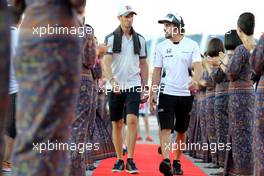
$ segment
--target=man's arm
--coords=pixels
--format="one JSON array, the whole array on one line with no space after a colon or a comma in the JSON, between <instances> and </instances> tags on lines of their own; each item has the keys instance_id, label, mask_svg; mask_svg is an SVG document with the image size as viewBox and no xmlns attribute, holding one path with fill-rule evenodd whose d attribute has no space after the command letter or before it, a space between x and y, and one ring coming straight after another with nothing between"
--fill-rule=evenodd
<instances>
[{"instance_id":1,"label":"man's arm","mask_svg":"<svg viewBox=\"0 0 264 176\"><path fill-rule=\"evenodd\" d=\"M156 104L156 94L158 90L158 87L160 83L161 79L161 74L162 68L160 67L155 67L153 71L152 78L152 82L150 92L150 111L153 112L154 112L154 107Z\"/></svg>"},{"instance_id":2,"label":"man's arm","mask_svg":"<svg viewBox=\"0 0 264 176\"><path fill-rule=\"evenodd\" d=\"M140 59L140 66L139 64L140 68L140 72L142 83L142 85L143 87L147 85L148 84L148 80L149 74L148 76L149 72L149 68L148 65L147 60L145 57L144 59Z\"/></svg>"},{"instance_id":3,"label":"man's arm","mask_svg":"<svg viewBox=\"0 0 264 176\"><path fill-rule=\"evenodd\" d=\"M113 74L111 66L113 58L111 54L106 54L103 59L103 63L102 64L104 73L106 77L106 79L108 79L112 87L112 90L116 93L118 94L121 93L120 90L120 86L117 80L113 76Z\"/></svg>"},{"instance_id":4,"label":"man's arm","mask_svg":"<svg viewBox=\"0 0 264 176\"><path fill-rule=\"evenodd\" d=\"M148 83L148 78L149 74L148 69L149 71L147 60L146 58L141 58L140 61L139 67L140 67L141 83L143 90L141 94L141 101L142 103L147 101L147 100L149 96L149 88L147 87Z\"/></svg>"},{"instance_id":5,"label":"man's arm","mask_svg":"<svg viewBox=\"0 0 264 176\"><path fill-rule=\"evenodd\" d=\"M157 88L159 86L161 78L161 72L162 68L160 67L155 67L153 72L152 79L152 86L151 84L152 88L154 87L154 89L151 89L151 90L153 93L157 91L155 91L155 86Z\"/></svg>"},{"instance_id":6,"label":"man's arm","mask_svg":"<svg viewBox=\"0 0 264 176\"><path fill-rule=\"evenodd\" d=\"M160 53L160 49L159 45L158 45L155 50L154 64L154 68L152 76L152 82L150 92L150 111L153 112L154 112L154 107L156 104L156 98L157 92L159 88L159 86L161 79L161 73L163 66L163 56L161 52Z\"/></svg>"},{"instance_id":7,"label":"man's arm","mask_svg":"<svg viewBox=\"0 0 264 176\"><path fill-rule=\"evenodd\" d=\"M113 75L111 67L112 61L113 59L112 55L108 54L107 54L103 57L102 68L103 66L103 71L105 75L106 79L107 78L110 82L112 78L113 80Z\"/></svg>"},{"instance_id":8,"label":"man's arm","mask_svg":"<svg viewBox=\"0 0 264 176\"><path fill-rule=\"evenodd\" d=\"M199 47L197 43L196 42L193 48L192 61L192 66L194 73L192 77L192 81L190 85L189 86L189 90L196 89L198 89L198 83L200 80L202 76L203 67L202 66L201 57Z\"/></svg>"}]
</instances>

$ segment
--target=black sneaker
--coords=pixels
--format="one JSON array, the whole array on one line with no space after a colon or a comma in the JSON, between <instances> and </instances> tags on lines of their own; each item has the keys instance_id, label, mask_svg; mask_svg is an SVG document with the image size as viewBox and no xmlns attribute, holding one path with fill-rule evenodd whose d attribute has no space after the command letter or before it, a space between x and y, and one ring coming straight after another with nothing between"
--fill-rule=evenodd
<instances>
[{"instance_id":1,"label":"black sneaker","mask_svg":"<svg viewBox=\"0 0 264 176\"><path fill-rule=\"evenodd\" d=\"M183 175L183 170L181 169L181 165L179 160L174 160L173 163L173 175Z\"/></svg>"},{"instance_id":2,"label":"black sneaker","mask_svg":"<svg viewBox=\"0 0 264 176\"><path fill-rule=\"evenodd\" d=\"M139 171L136 166L133 160L134 159L129 158L127 159L126 168L126 172L131 173L129 174L134 174L139 173Z\"/></svg>"},{"instance_id":3,"label":"black sneaker","mask_svg":"<svg viewBox=\"0 0 264 176\"><path fill-rule=\"evenodd\" d=\"M124 169L124 161L119 159L118 159L116 163L115 162L113 169L112 167L112 172L122 172Z\"/></svg>"},{"instance_id":4,"label":"black sneaker","mask_svg":"<svg viewBox=\"0 0 264 176\"><path fill-rule=\"evenodd\" d=\"M164 174L164 176L172 176L173 174L172 173L170 160L169 159L164 159L161 163L160 162L159 171Z\"/></svg>"}]
</instances>

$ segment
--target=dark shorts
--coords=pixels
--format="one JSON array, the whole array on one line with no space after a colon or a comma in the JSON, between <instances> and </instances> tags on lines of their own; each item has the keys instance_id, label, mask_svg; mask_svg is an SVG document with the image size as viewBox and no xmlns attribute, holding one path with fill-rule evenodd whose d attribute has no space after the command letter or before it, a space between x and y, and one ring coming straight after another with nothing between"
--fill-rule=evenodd
<instances>
[{"instance_id":1,"label":"dark shorts","mask_svg":"<svg viewBox=\"0 0 264 176\"><path fill-rule=\"evenodd\" d=\"M139 109L141 92L135 90L138 88L136 87L134 88L133 88L125 90L122 91L121 94L117 94L112 92L109 94L109 108L111 121L117 121L122 119L128 114L133 114L137 116L139 115Z\"/></svg>"},{"instance_id":2,"label":"dark shorts","mask_svg":"<svg viewBox=\"0 0 264 176\"><path fill-rule=\"evenodd\" d=\"M9 101L8 110L6 114L5 121L5 134L10 137L14 139L16 136L16 127L15 122L16 124L15 120L16 122L15 118L16 114L16 93L12 94L10 94L9 97Z\"/></svg>"},{"instance_id":3,"label":"dark shorts","mask_svg":"<svg viewBox=\"0 0 264 176\"><path fill-rule=\"evenodd\" d=\"M190 112L192 108L193 96L175 96L163 94L160 94L159 98L158 113L158 117L160 125L161 130L164 129L170 129L182 133L186 132L188 128L190 119Z\"/></svg>"}]
</instances>

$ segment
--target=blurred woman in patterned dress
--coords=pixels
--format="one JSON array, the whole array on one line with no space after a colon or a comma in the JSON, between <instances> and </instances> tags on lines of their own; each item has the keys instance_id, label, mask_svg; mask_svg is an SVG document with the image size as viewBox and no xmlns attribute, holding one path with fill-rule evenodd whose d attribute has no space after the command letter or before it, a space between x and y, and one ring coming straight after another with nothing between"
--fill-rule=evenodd
<instances>
[{"instance_id":1,"label":"blurred woman in patterned dress","mask_svg":"<svg viewBox=\"0 0 264 176\"><path fill-rule=\"evenodd\" d=\"M50 143L58 146L59 143L68 144L71 137L71 125L75 116L74 112L78 93L80 62L80 41L78 36L73 34L55 33L51 34L47 32L40 37L40 29L59 26L68 29L72 27L78 27L77 22L77 15L84 13L85 4L85 0L15 0L15 5L22 3L26 4L24 11L24 17L20 27L19 40L19 45L14 63L19 89L17 100L17 138L16 138L13 158L15 167L15 175L40 176L48 175L53 176L58 175L65 176L69 175L70 162L68 149L43 150L41 153L38 146Z\"/></svg>"},{"instance_id":2,"label":"blurred woman in patterned dress","mask_svg":"<svg viewBox=\"0 0 264 176\"><path fill-rule=\"evenodd\" d=\"M97 85L97 91L96 110L95 127L93 131L93 141L94 143L98 143L100 147L96 150L92 151L94 152L93 157L94 161L116 156L114 147L112 142L112 138L111 131L108 130L108 125L110 121L110 117L106 115L106 103L105 98L106 98L104 85L105 83L102 78L102 70L101 61L103 56L106 52L108 47L103 44L98 45L98 42L97 44L97 56L95 64L93 68L93 72L95 76Z\"/></svg>"},{"instance_id":3,"label":"blurred woman in patterned dress","mask_svg":"<svg viewBox=\"0 0 264 176\"><path fill-rule=\"evenodd\" d=\"M93 79L91 70L95 62L96 54L96 46L94 41L93 30L91 26L84 24L84 17L83 21L79 26L84 26L86 31L91 31L91 33L85 35L82 41L83 48L82 55L81 71L80 80L79 94L77 98L76 114L76 118L72 125L72 138L71 142L77 144L82 144L86 143L87 139L91 133L87 133L88 126L95 121L91 119L92 104L93 94L92 95L93 85ZM81 176L85 176L86 170L86 160L85 151L76 150L72 150L71 153L71 170L70 175L74 176L77 175Z\"/></svg>"},{"instance_id":4,"label":"blurred woman in patterned dress","mask_svg":"<svg viewBox=\"0 0 264 176\"><path fill-rule=\"evenodd\" d=\"M87 150L85 154L86 156L86 170L95 170L94 161L102 159L115 156L115 151L111 139L111 134L108 129L107 116L104 115L104 111L106 110L105 95L104 88L99 86L99 82L102 77L101 58L106 52L109 47L104 44L98 45L97 39L93 35L93 40L95 44L95 49L96 55L95 55L93 64L90 67L91 73L92 75L90 92L91 96L91 105L90 103L91 108L89 116L89 120L87 132L87 136L86 142L93 144L94 147L90 150Z\"/></svg>"}]
</instances>

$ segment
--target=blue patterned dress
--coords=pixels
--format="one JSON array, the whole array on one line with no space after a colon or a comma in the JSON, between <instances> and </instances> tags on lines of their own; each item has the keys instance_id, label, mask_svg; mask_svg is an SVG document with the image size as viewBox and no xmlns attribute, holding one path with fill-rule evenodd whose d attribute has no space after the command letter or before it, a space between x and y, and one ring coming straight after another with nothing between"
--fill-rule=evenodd
<instances>
[{"instance_id":1,"label":"blue patterned dress","mask_svg":"<svg viewBox=\"0 0 264 176\"><path fill-rule=\"evenodd\" d=\"M69 27L77 27L77 17L75 12L81 12L85 4L85 0L26 0L26 7L23 20L20 28L19 41L19 45L14 63L19 89L17 100L17 136L15 145L13 158L15 167L14 175L39 176L68 176L70 168L69 151L71 148L69 144L71 136L71 126L75 117L75 108L79 85L80 57L80 40L76 35L56 34L46 34L41 37L34 32L34 28L57 24L58 26ZM40 150L40 145L43 150Z\"/></svg>"},{"instance_id":2,"label":"blue patterned dress","mask_svg":"<svg viewBox=\"0 0 264 176\"><path fill-rule=\"evenodd\" d=\"M87 132L89 127L94 124L94 119L95 117L91 115L94 103L93 98L94 97L93 92L93 87L94 81L91 70L95 63L96 55L96 46L93 35L86 35L83 39L83 48L84 48L82 56L82 62L81 67L82 65L80 81L79 94L77 99L76 112L76 118L72 125L72 137L71 142L82 145L86 143L92 132ZM86 151L81 149L82 150L71 151L71 168L70 175L74 176L77 175L81 176L85 176L86 170L86 154L85 156ZM94 147L87 148L93 150L94 150ZM93 145L92 143L88 145Z\"/></svg>"},{"instance_id":3,"label":"blue patterned dress","mask_svg":"<svg viewBox=\"0 0 264 176\"><path fill-rule=\"evenodd\" d=\"M196 95L197 103L196 101L195 110L196 114L195 115L194 128L194 132L193 143L201 143L201 133L200 120L199 116L200 112L201 94L200 90L199 90ZM191 153L194 158L200 158L199 151L200 150L196 149L191 148Z\"/></svg>"},{"instance_id":4,"label":"blue patterned dress","mask_svg":"<svg viewBox=\"0 0 264 176\"><path fill-rule=\"evenodd\" d=\"M112 134L110 129L109 131L109 123L111 126L111 120L109 115L107 115L106 108L106 97L105 90L102 79L102 68L100 59L98 58L93 68L93 72L95 76L97 85L96 88L97 97L96 102L96 115L94 129L92 134L93 142L94 143L100 144L98 150L93 150L93 158L95 161L105 159L110 157L114 157L116 156L114 146L112 142Z\"/></svg>"},{"instance_id":5,"label":"blue patterned dress","mask_svg":"<svg viewBox=\"0 0 264 176\"><path fill-rule=\"evenodd\" d=\"M200 106L199 117L199 122L201 130L201 140L200 144L201 148L205 143L205 145L208 144L208 140L207 125L207 116L206 111L207 105L207 96L208 88L206 87L202 87L204 88L201 88ZM205 162L209 162L211 157L210 156L209 150L204 150L204 148L202 149L200 149L198 153L199 158L203 160ZM206 71L204 71L202 77L203 80L206 80L208 76L208 72Z\"/></svg>"},{"instance_id":6,"label":"blue patterned dress","mask_svg":"<svg viewBox=\"0 0 264 176\"><path fill-rule=\"evenodd\" d=\"M96 143L94 139L94 135L96 128L96 114L97 104L98 90L97 83L96 79L93 79L91 92L92 97L91 102L92 100L90 116L89 118L89 122L87 130L88 138L87 136L86 142L94 145ZM96 150L93 150L96 148L92 148L94 149L88 150L86 152L86 160L87 168L89 169L93 169L94 167L95 158L95 154ZM100 144L99 147L100 149Z\"/></svg>"},{"instance_id":7,"label":"blue patterned dress","mask_svg":"<svg viewBox=\"0 0 264 176\"><path fill-rule=\"evenodd\" d=\"M251 80L252 72L250 68L249 61L250 54L243 45L239 45L235 50L233 57L229 61L228 66L226 71L230 81L229 88L229 103L228 107L229 111L229 123L228 142L231 142L231 150L228 151L225 167L225 174L231 175L241 175L248 176L253 174L253 158L252 141L253 143L252 132L253 120L255 113L255 94L252 81Z\"/></svg>"},{"instance_id":8,"label":"blue patterned dress","mask_svg":"<svg viewBox=\"0 0 264 176\"><path fill-rule=\"evenodd\" d=\"M264 34L263 34L260 39L258 44L255 49L250 59L251 68L255 71L256 74L261 75L262 75L258 85L257 87L256 98L256 115L254 119L253 133L254 155L254 175L256 176L260 176L264 175L264 78L263 74L264 68L263 70L264 62Z\"/></svg>"},{"instance_id":9,"label":"blue patterned dress","mask_svg":"<svg viewBox=\"0 0 264 176\"><path fill-rule=\"evenodd\" d=\"M222 146L227 144L227 138L229 125L228 112L228 99L229 101L228 91L229 81L226 74L221 70L223 69L217 68L219 69L214 69L211 75L214 81L216 82L215 97L214 112L215 120L216 136L217 144ZM218 154L218 158L219 166L224 167L225 157L225 147L219 147Z\"/></svg>"},{"instance_id":10,"label":"blue patterned dress","mask_svg":"<svg viewBox=\"0 0 264 176\"><path fill-rule=\"evenodd\" d=\"M188 131L187 133L188 137L188 143L189 145L195 142L195 138L194 140L195 134L195 130L196 126L198 107L197 109L198 95L199 94L198 92L195 96L194 94L194 98L191 112L190 113L190 119ZM194 152L195 151L190 148L189 151L190 156L193 156Z\"/></svg>"},{"instance_id":11,"label":"blue patterned dress","mask_svg":"<svg viewBox=\"0 0 264 176\"><path fill-rule=\"evenodd\" d=\"M92 96L93 94L92 103L92 108L89 123L88 132L89 136L87 140L88 142L98 146L98 148L86 152L87 160L86 159L88 169L93 169L94 167L93 163L97 160L100 160L116 156L114 146L112 142L112 133L111 128L109 130L109 124L110 126L111 127L111 122L110 117L106 112L106 97L105 92L101 89L103 89L99 84L99 79L102 78L102 72L101 63L99 59L100 58L98 58L95 63L92 70L94 78L92 88L93 91Z\"/></svg>"},{"instance_id":12,"label":"blue patterned dress","mask_svg":"<svg viewBox=\"0 0 264 176\"><path fill-rule=\"evenodd\" d=\"M211 156L212 161L214 164L218 164L217 149L216 151L215 147L210 148L210 147L215 145L217 141L216 138L215 117L214 114L215 92L215 85L216 85L211 76L207 71L205 75L206 87L206 100L205 111L206 125L206 129L207 141L205 140L204 142L209 144L209 155ZM207 152L206 150L203 152Z\"/></svg>"}]
</instances>

